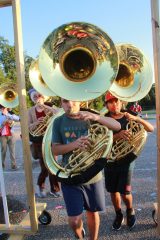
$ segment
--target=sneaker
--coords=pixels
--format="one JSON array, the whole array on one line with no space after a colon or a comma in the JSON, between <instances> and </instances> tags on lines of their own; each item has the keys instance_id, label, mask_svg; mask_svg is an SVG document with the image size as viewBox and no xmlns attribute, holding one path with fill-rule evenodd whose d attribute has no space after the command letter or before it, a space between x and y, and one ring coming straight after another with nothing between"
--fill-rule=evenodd
<instances>
[{"instance_id":1,"label":"sneaker","mask_svg":"<svg viewBox=\"0 0 160 240\"><path fill-rule=\"evenodd\" d=\"M56 198L58 198L62 196L60 193L61 192L56 192L50 191L50 195Z\"/></svg>"},{"instance_id":2,"label":"sneaker","mask_svg":"<svg viewBox=\"0 0 160 240\"><path fill-rule=\"evenodd\" d=\"M127 226L128 226L130 230L135 226L136 220L135 213L134 209L128 209L126 210L127 220Z\"/></svg>"},{"instance_id":3,"label":"sneaker","mask_svg":"<svg viewBox=\"0 0 160 240\"><path fill-rule=\"evenodd\" d=\"M20 167L18 166L12 166L11 170L13 171L17 171Z\"/></svg>"},{"instance_id":4,"label":"sneaker","mask_svg":"<svg viewBox=\"0 0 160 240\"><path fill-rule=\"evenodd\" d=\"M112 228L113 229L118 231L119 230L120 230L122 223L123 225L124 219L123 214L122 213L118 213L117 215L116 213L116 217L113 223Z\"/></svg>"},{"instance_id":5,"label":"sneaker","mask_svg":"<svg viewBox=\"0 0 160 240\"><path fill-rule=\"evenodd\" d=\"M40 198L45 198L47 196L46 192L44 188L40 188L39 186L37 187L36 196Z\"/></svg>"},{"instance_id":6,"label":"sneaker","mask_svg":"<svg viewBox=\"0 0 160 240\"><path fill-rule=\"evenodd\" d=\"M82 230L82 237L84 238L86 234L84 227ZM76 235L75 233L75 238L77 239L81 239Z\"/></svg>"}]
</instances>

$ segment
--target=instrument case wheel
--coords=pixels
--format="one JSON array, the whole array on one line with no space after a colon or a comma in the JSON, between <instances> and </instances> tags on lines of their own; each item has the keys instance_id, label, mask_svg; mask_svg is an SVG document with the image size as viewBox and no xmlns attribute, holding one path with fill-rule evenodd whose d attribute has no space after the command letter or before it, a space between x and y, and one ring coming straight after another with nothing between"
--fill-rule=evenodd
<instances>
[{"instance_id":1,"label":"instrument case wheel","mask_svg":"<svg viewBox=\"0 0 160 240\"><path fill-rule=\"evenodd\" d=\"M52 218L50 213L48 211L44 210L38 218L39 222L43 225L47 225L51 223Z\"/></svg>"}]
</instances>

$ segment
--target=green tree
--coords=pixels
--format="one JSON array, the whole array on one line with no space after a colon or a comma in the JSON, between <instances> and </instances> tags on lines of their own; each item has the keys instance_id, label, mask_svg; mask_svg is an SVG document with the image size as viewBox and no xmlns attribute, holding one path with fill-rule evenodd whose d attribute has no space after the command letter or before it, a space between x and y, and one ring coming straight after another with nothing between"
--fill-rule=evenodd
<instances>
[{"instance_id":1,"label":"green tree","mask_svg":"<svg viewBox=\"0 0 160 240\"><path fill-rule=\"evenodd\" d=\"M8 40L7 40L2 37L0 37L0 65L3 70L4 75L6 78L7 79L13 80L15 83L16 79L16 69L15 52L15 47L10 45L9 46Z\"/></svg>"}]
</instances>

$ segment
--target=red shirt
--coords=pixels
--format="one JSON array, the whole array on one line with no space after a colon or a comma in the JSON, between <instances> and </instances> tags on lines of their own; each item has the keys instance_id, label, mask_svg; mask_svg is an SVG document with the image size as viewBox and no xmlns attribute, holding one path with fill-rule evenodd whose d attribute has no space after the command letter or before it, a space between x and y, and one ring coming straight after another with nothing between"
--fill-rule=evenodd
<instances>
[{"instance_id":1,"label":"red shirt","mask_svg":"<svg viewBox=\"0 0 160 240\"><path fill-rule=\"evenodd\" d=\"M40 112L39 112L35 109L37 119L42 118L40 117L45 117L46 116L44 111Z\"/></svg>"},{"instance_id":2,"label":"red shirt","mask_svg":"<svg viewBox=\"0 0 160 240\"><path fill-rule=\"evenodd\" d=\"M130 108L131 111L138 113L142 111L142 107L139 105L132 105Z\"/></svg>"}]
</instances>

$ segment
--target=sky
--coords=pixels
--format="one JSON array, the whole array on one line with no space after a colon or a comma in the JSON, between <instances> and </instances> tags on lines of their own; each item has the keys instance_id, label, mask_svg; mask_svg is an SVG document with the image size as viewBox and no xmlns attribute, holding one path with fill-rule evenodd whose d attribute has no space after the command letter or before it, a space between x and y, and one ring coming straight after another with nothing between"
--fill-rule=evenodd
<instances>
[{"instance_id":1,"label":"sky","mask_svg":"<svg viewBox=\"0 0 160 240\"><path fill-rule=\"evenodd\" d=\"M122 1L114 0L58 0L60 1L52 0L20 0L21 8L22 25L23 37L23 44L24 50L30 57L36 58L39 54L40 49L44 41L53 30L65 23L80 21L87 22L96 25L108 34L115 44L122 43L129 43L134 45L142 51L148 59L153 68L153 52L152 37L151 14L150 0L120 0ZM14 44L13 24L12 15L12 7L5 7L0 9L0 35L9 40L10 45Z\"/></svg>"}]
</instances>

